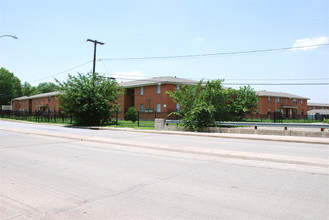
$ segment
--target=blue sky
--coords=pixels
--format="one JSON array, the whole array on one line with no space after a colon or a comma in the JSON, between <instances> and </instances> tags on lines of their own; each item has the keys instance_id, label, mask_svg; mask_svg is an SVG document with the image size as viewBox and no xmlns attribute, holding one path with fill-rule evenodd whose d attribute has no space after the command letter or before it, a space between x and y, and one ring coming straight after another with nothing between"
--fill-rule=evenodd
<instances>
[{"instance_id":1,"label":"blue sky","mask_svg":"<svg viewBox=\"0 0 329 220\"><path fill-rule=\"evenodd\" d=\"M0 66L12 72L23 81L36 85L41 82L54 82L54 78L66 80L68 74L86 73L92 71L93 44L85 41L89 38L106 43L97 47L97 58L96 71L105 75L115 77L118 81L165 76L175 76L194 80L209 79L224 79L227 86L235 88L245 84L251 84L254 89L290 93L310 98L310 102L329 103L329 46L311 47L297 49L229 54L234 52L257 51L261 50L287 48L329 43L329 0L323 0L232 0L143 0L100 1L78 0L65 1L61 0L0 0L0 36L7 34L16 35L18 40L8 37L0 37ZM220 53L216 56L203 56L190 58L117 60L117 58L138 58L212 54Z\"/></svg>"}]
</instances>

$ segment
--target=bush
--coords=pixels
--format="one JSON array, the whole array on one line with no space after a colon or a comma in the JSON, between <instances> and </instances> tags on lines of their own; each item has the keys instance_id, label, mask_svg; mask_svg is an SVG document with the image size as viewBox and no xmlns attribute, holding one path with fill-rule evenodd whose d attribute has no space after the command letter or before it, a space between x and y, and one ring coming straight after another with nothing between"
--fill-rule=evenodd
<instances>
[{"instance_id":1,"label":"bush","mask_svg":"<svg viewBox=\"0 0 329 220\"><path fill-rule=\"evenodd\" d=\"M131 106L125 114L125 120L129 120L133 122L134 124L138 119L138 112L136 108L132 107Z\"/></svg>"}]
</instances>

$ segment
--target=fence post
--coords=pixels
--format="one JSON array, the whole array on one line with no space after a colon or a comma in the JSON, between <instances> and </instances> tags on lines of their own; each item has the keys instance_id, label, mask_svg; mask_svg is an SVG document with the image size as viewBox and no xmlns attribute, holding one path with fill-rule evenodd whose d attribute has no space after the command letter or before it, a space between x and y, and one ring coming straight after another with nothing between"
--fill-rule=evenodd
<instances>
[{"instance_id":1,"label":"fence post","mask_svg":"<svg viewBox=\"0 0 329 220\"><path fill-rule=\"evenodd\" d=\"M140 111L137 111L138 117L138 128L140 125Z\"/></svg>"}]
</instances>

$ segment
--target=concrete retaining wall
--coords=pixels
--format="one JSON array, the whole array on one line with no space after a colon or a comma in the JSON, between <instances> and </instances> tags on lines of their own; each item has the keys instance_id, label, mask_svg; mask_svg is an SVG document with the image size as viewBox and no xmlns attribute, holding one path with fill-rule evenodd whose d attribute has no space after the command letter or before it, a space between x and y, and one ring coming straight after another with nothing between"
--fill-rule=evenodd
<instances>
[{"instance_id":1,"label":"concrete retaining wall","mask_svg":"<svg viewBox=\"0 0 329 220\"><path fill-rule=\"evenodd\" d=\"M266 135L291 136L310 137L314 137L329 138L329 134L328 130L322 131L294 130L291 128L290 130L286 130L282 126L282 130L274 129L262 129L259 126L257 130L253 127L245 128L233 128L213 127L209 127L211 128L206 128L202 131L204 132L217 133L223 133L244 134ZM175 125L171 125L165 124L165 119L155 119L155 129L158 130L180 131L182 131L183 130L179 127Z\"/></svg>"}]
</instances>

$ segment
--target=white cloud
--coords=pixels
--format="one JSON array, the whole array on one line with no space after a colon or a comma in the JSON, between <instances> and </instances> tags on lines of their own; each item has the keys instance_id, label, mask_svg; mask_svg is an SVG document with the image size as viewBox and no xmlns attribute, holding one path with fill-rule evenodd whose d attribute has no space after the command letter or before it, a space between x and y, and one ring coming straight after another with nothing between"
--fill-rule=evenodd
<instances>
[{"instance_id":1,"label":"white cloud","mask_svg":"<svg viewBox=\"0 0 329 220\"><path fill-rule=\"evenodd\" d=\"M200 42L205 41L205 38L201 37L202 36L198 36L197 38L196 36L196 41Z\"/></svg>"},{"instance_id":2,"label":"white cloud","mask_svg":"<svg viewBox=\"0 0 329 220\"><path fill-rule=\"evenodd\" d=\"M309 50L314 49L319 47L317 46L311 46L313 45L324 44L328 44L329 42L329 37L325 36L321 36L323 37L313 38L311 38L297 39L295 43L294 43L292 47L305 47L303 48L293 48L293 50Z\"/></svg>"},{"instance_id":3,"label":"white cloud","mask_svg":"<svg viewBox=\"0 0 329 220\"><path fill-rule=\"evenodd\" d=\"M145 75L139 71L135 70L134 71L128 72L118 72L113 75L113 77L117 79L118 82L123 81L132 80L141 79L145 78Z\"/></svg>"}]
</instances>

